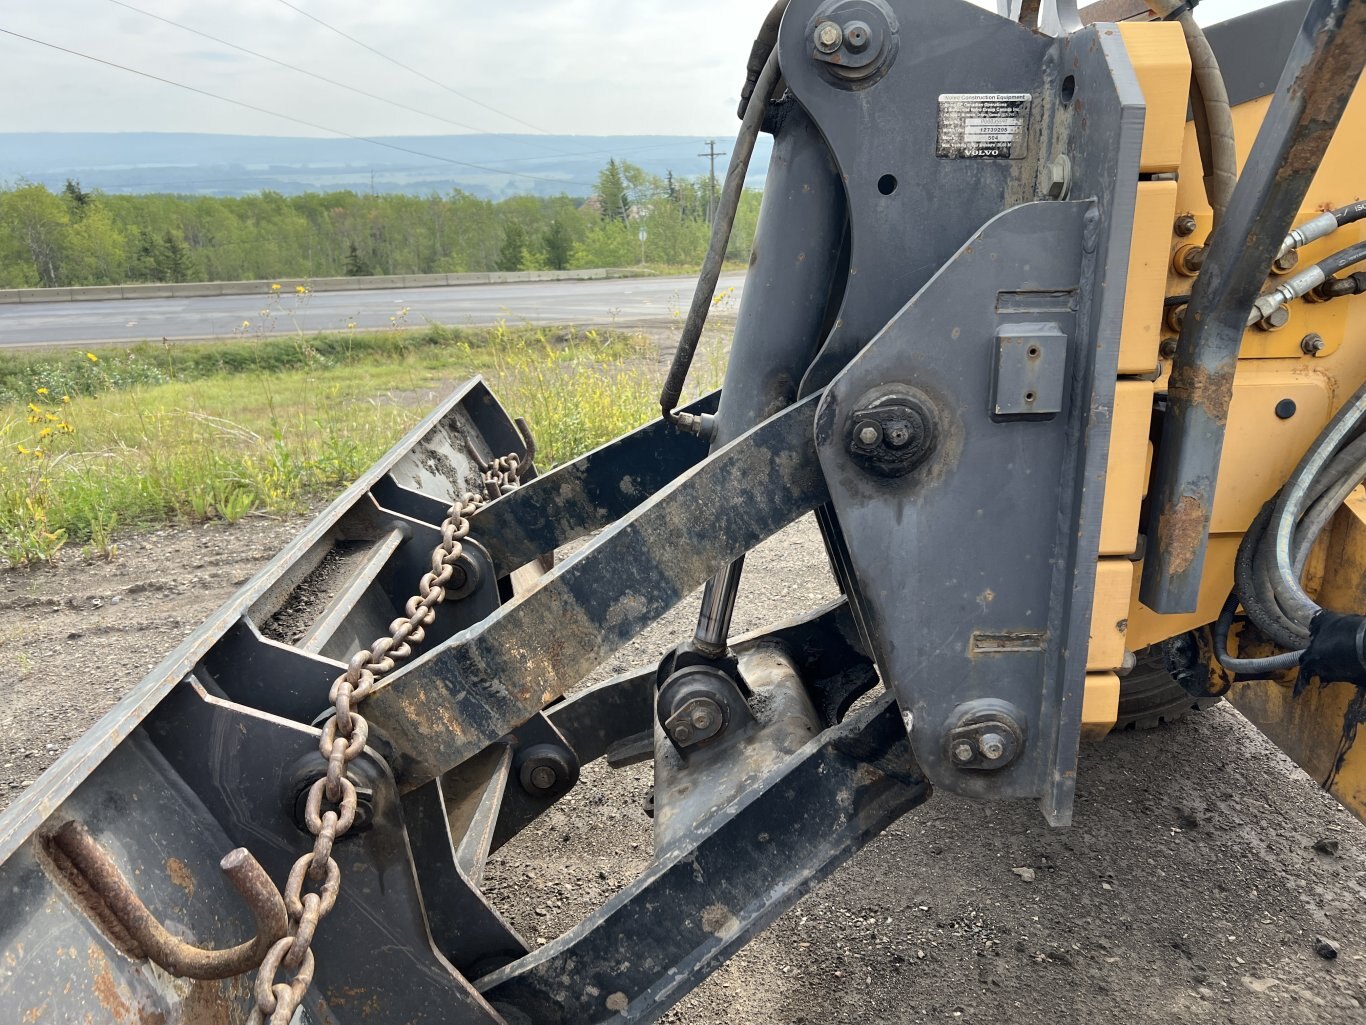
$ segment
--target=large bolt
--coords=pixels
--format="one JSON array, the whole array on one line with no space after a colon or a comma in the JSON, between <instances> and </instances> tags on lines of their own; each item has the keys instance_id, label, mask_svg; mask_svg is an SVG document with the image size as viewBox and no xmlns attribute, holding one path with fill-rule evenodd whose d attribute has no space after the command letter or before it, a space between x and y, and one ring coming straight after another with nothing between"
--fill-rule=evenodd
<instances>
[{"instance_id":1,"label":"large bolt","mask_svg":"<svg viewBox=\"0 0 1366 1025\"><path fill-rule=\"evenodd\" d=\"M1057 200L1065 200L1070 192L1071 166L1069 158L1065 154L1058 156L1050 162L1045 173L1045 193L1049 198Z\"/></svg>"},{"instance_id":2,"label":"large bolt","mask_svg":"<svg viewBox=\"0 0 1366 1025\"><path fill-rule=\"evenodd\" d=\"M879 425L870 421L865 421L857 428L857 437L859 442L864 445L870 447L876 445L881 439L881 429Z\"/></svg>"},{"instance_id":3,"label":"large bolt","mask_svg":"<svg viewBox=\"0 0 1366 1025\"><path fill-rule=\"evenodd\" d=\"M1178 237L1184 238L1194 234L1197 228L1196 218L1188 213L1177 218L1174 227L1174 234Z\"/></svg>"},{"instance_id":4,"label":"large bolt","mask_svg":"<svg viewBox=\"0 0 1366 1025\"><path fill-rule=\"evenodd\" d=\"M1312 332L1305 335L1302 339L1300 345L1301 349L1306 355L1317 356L1324 349L1326 344L1322 335L1315 332Z\"/></svg>"},{"instance_id":5,"label":"large bolt","mask_svg":"<svg viewBox=\"0 0 1366 1025\"><path fill-rule=\"evenodd\" d=\"M1290 318L1289 308L1285 305L1279 305L1265 316L1258 326L1264 330L1274 330L1284 327Z\"/></svg>"},{"instance_id":6,"label":"large bolt","mask_svg":"<svg viewBox=\"0 0 1366 1025\"><path fill-rule=\"evenodd\" d=\"M531 771L530 778L533 786L541 790L551 790L557 781L557 774L553 767L546 765L538 765Z\"/></svg>"},{"instance_id":7,"label":"large bolt","mask_svg":"<svg viewBox=\"0 0 1366 1025\"><path fill-rule=\"evenodd\" d=\"M681 745L688 743L692 736L693 730L689 724L680 722L674 725L672 729L672 734L674 741Z\"/></svg>"},{"instance_id":8,"label":"large bolt","mask_svg":"<svg viewBox=\"0 0 1366 1025\"><path fill-rule=\"evenodd\" d=\"M1273 264L1274 271L1281 273L1286 273L1294 269L1299 261L1299 253L1295 250L1291 249L1276 259Z\"/></svg>"},{"instance_id":9,"label":"large bolt","mask_svg":"<svg viewBox=\"0 0 1366 1025\"><path fill-rule=\"evenodd\" d=\"M954 757L957 761L965 763L973 760L975 753L971 744L966 741L960 741L954 745L953 750Z\"/></svg>"},{"instance_id":10,"label":"large bolt","mask_svg":"<svg viewBox=\"0 0 1366 1025\"><path fill-rule=\"evenodd\" d=\"M691 723L693 728L699 731L705 731L711 728L714 721L714 714L711 710L704 707L699 707L694 710L691 716Z\"/></svg>"},{"instance_id":11,"label":"large bolt","mask_svg":"<svg viewBox=\"0 0 1366 1025\"><path fill-rule=\"evenodd\" d=\"M814 43L817 50L823 53L832 53L839 49L843 42L843 31L837 23L827 20L817 25L814 34Z\"/></svg>"},{"instance_id":12,"label":"large bolt","mask_svg":"<svg viewBox=\"0 0 1366 1025\"><path fill-rule=\"evenodd\" d=\"M1006 746L1005 738L996 733L986 733L979 739L978 746L983 756L990 761L998 760L1004 755Z\"/></svg>"},{"instance_id":13,"label":"large bolt","mask_svg":"<svg viewBox=\"0 0 1366 1025\"><path fill-rule=\"evenodd\" d=\"M1206 255L1206 251L1204 247L1189 245L1180 248L1175 255L1174 268L1176 272L1184 276L1193 276L1199 273L1203 265Z\"/></svg>"}]
</instances>

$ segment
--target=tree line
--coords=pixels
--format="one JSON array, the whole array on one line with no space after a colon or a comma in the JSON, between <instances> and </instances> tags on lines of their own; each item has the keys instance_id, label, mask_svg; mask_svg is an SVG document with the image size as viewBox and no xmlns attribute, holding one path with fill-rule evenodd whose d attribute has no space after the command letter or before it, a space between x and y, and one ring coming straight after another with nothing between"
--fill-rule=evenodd
<instances>
[{"instance_id":1,"label":"tree line","mask_svg":"<svg viewBox=\"0 0 1366 1025\"><path fill-rule=\"evenodd\" d=\"M22 182L0 192L0 288L230 280L614 267L641 263L699 266L706 249L716 182L651 175L633 164L612 160L601 170L594 196L513 197L494 202L460 191L422 196L338 191L287 196L270 190L244 197L215 197L173 194L117 195L84 190L76 180L54 193L42 185ZM745 190L727 256L747 260L757 219L759 193Z\"/></svg>"}]
</instances>

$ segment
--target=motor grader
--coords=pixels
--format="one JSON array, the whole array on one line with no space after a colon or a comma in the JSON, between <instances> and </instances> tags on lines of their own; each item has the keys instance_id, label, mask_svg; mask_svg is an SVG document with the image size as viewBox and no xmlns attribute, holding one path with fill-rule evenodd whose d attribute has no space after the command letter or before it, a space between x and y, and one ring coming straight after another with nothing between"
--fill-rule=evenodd
<instances>
[{"instance_id":1,"label":"motor grader","mask_svg":"<svg viewBox=\"0 0 1366 1025\"><path fill-rule=\"evenodd\" d=\"M0 1021L587 1023L654 1020L818 880L937 788L983 800L1033 800L1053 827L1070 822L1079 743L1225 697L1359 817L1366 805L1366 496L1366 315L1359 144L1366 135L1366 1L1295 0L1201 31L1184 2L1107 0L1091 8L1017 0L998 13L956 0L781 0L758 29L710 251L654 421L570 463L537 472L532 429L507 415L482 381L469 381L341 496L0 816ZM520 936L480 888L486 858L578 786L581 768L600 759L614 767L653 761L653 851L646 870L575 927L539 947ZM746 552L809 512L818 520L841 599L741 638L729 629ZM721 392L680 405L757 133L774 135L758 230ZM701 586L697 629L638 670L586 687L595 668Z\"/></svg>"}]
</instances>

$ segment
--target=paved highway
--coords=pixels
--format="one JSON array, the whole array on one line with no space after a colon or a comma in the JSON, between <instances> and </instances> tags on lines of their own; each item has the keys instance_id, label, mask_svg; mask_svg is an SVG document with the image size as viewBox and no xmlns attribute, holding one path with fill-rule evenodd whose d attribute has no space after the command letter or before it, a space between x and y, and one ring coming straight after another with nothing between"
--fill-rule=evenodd
<instances>
[{"instance_id":1,"label":"paved highway","mask_svg":"<svg viewBox=\"0 0 1366 1025\"><path fill-rule=\"evenodd\" d=\"M510 323L599 325L666 322L685 313L696 281L691 276L578 281L564 281L317 293L301 297L283 293L276 301L260 296L235 296L13 304L0 304L0 347L38 347L152 340L212 339L333 330L390 328L392 322L417 327L428 321L457 325L487 325L504 319ZM738 300L744 273L723 274L718 291L734 289L732 302Z\"/></svg>"}]
</instances>

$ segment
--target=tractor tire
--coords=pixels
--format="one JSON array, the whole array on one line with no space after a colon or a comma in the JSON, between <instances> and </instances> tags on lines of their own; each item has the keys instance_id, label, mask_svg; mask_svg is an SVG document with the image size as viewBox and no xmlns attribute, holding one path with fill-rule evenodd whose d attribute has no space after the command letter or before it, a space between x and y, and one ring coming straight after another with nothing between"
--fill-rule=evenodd
<instances>
[{"instance_id":1,"label":"tractor tire","mask_svg":"<svg viewBox=\"0 0 1366 1025\"><path fill-rule=\"evenodd\" d=\"M1189 713L1203 710L1217 704L1221 699L1217 697L1197 698L1188 693L1167 671L1161 651L1155 647L1139 653L1137 665L1128 675L1121 677L1117 720L1113 731L1128 731L1153 729L1176 721Z\"/></svg>"}]
</instances>

